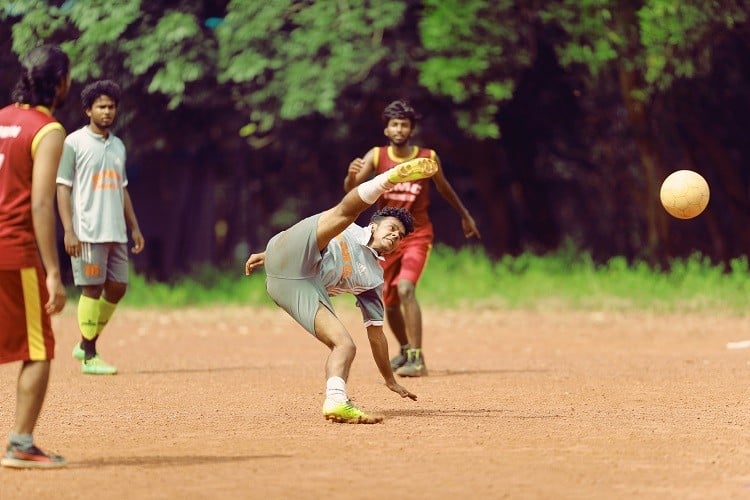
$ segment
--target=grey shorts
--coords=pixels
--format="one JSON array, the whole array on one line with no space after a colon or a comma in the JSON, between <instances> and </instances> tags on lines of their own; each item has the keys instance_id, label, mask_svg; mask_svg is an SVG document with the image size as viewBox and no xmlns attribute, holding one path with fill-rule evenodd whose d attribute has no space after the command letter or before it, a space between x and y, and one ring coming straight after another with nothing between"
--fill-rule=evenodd
<instances>
[{"instance_id":1,"label":"grey shorts","mask_svg":"<svg viewBox=\"0 0 750 500\"><path fill-rule=\"evenodd\" d=\"M81 242L81 252L79 257L71 257L71 261L75 285L79 286L96 285L101 285L106 281L122 283L128 283L129 268L127 243L91 243Z\"/></svg>"},{"instance_id":2,"label":"grey shorts","mask_svg":"<svg viewBox=\"0 0 750 500\"><path fill-rule=\"evenodd\" d=\"M266 288L269 295L279 307L283 309L311 334L315 335L314 322L320 303L335 314L330 298L318 275L320 263L323 257L317 247L317 225L320 213L302 220L290 228L274 236L268 243L265 256Z\"/></svg>"}]
</instances>

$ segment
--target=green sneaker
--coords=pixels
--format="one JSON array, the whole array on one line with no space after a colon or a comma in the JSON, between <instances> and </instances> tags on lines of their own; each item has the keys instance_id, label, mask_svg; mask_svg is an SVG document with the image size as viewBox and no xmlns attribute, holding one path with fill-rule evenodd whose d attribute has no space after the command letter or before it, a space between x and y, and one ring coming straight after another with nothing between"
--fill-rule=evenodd
<instances>
[{"instance_id":1,"label":"green sneaker","mask_svg":"<svg viewBox=\"0 0 750 500\"><path fill-rule=\"evenodd\" d=\"M427 376L428 373L424 359L420 349L409 349L407 354L408 358L405 364L396 370L394 373L402 377L416 377Z\"/></svg>"},{"instance_id":2,"label":"green sneaker","mask_svg":"<svg viewBox=\"0 0 750 500\"><path fill-rule=\"evenodd\" d=\"M82 373L96 375L113 375L117 373L117 368L100 358L98 354L90 359L82 361Z\"/></svg>"},{"instance_id":3,"label":"green sneaker","mask_svg":"<svg viewBox=\"0 0 750 500\"><path fill-rule=\"evenodd\" d=\"M78 343L76 343L72 351L72 357L75 359L82 361L85 359L85 351L81 348L80 343L79 341Z\"/></svg>"},{"instance_id":4,"label":"green sneaker","mask_svg":"<svg viewBox=\"0 0 750 500\"><path fill-rule=\"evenodd\" d=\"M409 348L408 344L400 347L400 351L398 355L390 359L391 368L395 371L406 363L408 359L407 354Z\"/></svg>"},{"instance_id":5,"label":"green sneaker","mask_svg":"<svg viewBox=\"0 0 750 500\"><path fill-rule=\"evenodd\" d=\"M434 159L418 157L395 166L389 170L388 181L394 184L409 181L417 180L432 177L438 170L438 164Z\"/></svg>"},{"instance_id":6,"label":"green sneaker","mask_svg":"<svg viewBox=\"0 0 750 500\"><path fill-rule=\"evenodd\" d=\"M337 423L364 424L373 424L382 422L383 417L377 416L369 416L361 410L350 401L343 403L329 403L326 401L323 406L323 414L326 420L330 420Z\"/></svg>"}]
</instances>

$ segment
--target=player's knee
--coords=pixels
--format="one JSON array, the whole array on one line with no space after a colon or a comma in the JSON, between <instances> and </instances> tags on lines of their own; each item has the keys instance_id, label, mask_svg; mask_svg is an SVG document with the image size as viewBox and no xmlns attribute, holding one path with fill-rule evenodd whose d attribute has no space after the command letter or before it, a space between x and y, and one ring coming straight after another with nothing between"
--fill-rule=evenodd
<instances>
[{"instance_id":1,"label":"player's knee","mask_svg":"<svg viewBox=\"0 0 750 500\"><path fill-rule=\"evenodd\" d=\"M106 282L104 288L104 299L111 303L116 303L120 301L126 293L127 289L127 284L118 282Z\"/></svg>"},{"instance_id":2,"label":"player's knee","mask_svg":"<svg viewBox=\"0 0 750 500\"><path fill-rule=\"evenodd\" d=\"M408 300L413 300L415 296L415 285L410 281L406 280L402 280L398 283L397 288L399 297L402 302Z\"/></svg>"}]
</instances>

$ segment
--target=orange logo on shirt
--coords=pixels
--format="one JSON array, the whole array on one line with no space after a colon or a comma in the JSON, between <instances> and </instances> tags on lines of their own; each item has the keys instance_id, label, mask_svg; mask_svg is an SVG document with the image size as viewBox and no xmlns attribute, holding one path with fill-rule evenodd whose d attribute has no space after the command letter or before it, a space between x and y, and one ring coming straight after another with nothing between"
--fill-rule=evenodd
<instances>
[{"instance_id":1,"label":"orange logo on shirt","mask_svg":"<svg viewBox=\"0 0 750 500\"><path fill-rule=\"evenodd\" d=\"M347 243L343 239L342 237L339 237L340 244L341 248L343 261L342 274L341 279L346 279L352 276L353 272L351 255L349 251Z\"/></svg>"},{"instance_id":2,"label":"orange logo on shirt","mask_svg":"<svg viewBox=\"0 0 750 500\"><path fill-rule=\"evenodd\" d=\"M95 173L93 176L93 181L94 189L97 190L118 189L120 182L120 176L115 170L107 169L99 173Z\"/></svg>"}]
</instances>

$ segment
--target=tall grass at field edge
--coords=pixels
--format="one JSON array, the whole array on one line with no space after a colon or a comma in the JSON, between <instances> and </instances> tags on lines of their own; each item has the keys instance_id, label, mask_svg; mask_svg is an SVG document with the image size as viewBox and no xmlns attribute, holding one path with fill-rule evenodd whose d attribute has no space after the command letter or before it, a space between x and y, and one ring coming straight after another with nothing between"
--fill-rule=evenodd
<instances>
[{"instance_id":1,"label":"tall grass at field edge","mask_svg":"<svg viewBox=\"0 0 750 500\"><path fill-rule=\"evenodd\" d=\"M457 309L474 308L526 309L554 307L587 310L708 311L719 310L740 314L750 310L750 272L746 258L731 260L728 271L698 254L671 262L668 270L655 269L643 262L628 263L625 258L616 257L597 265L587 253L564 250L548 255L536 255L529 253L492 261L480 247L467 247L457 250L439 244L433 250L417 290L422 307ZM251 276L204 267L171 283L153 282L136 273L131 273L131 283L122 305L135 308L231 305L274 306L265 291L264 273L260 272ZM341 297L334 301L352 301L351 297Z\"/></svg>"}]
</instances>

